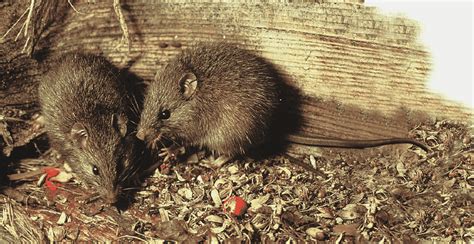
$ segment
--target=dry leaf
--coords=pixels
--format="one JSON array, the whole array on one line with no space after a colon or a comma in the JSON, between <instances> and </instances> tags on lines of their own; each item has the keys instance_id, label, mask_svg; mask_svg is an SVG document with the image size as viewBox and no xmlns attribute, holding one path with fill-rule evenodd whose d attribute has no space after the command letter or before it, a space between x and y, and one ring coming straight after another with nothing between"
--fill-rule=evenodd
<instances>
[{"instance_id":1,"label":"dry leaf","mask_svg":"<svg viewBox=\"0 0 474 244\"><path fill-rule=\"evenodd\" d=\"M341 224L333 227L333 231L336 233L339 233L347 235L353 236L357 235L357 231L359 224Z\"/></svg>"},{"instance_id":2,"label":"dry leaf","mask_svg":"<svg viewBox=\"0 0 474 244\"><path fill-rule=\"evenodd\" d=\"M223 223L224 221L225 220L221 217L216 215L210 215L206 217L205 220L216 223Z\"/></svg>"},{"instance_id":3,"label":"dry leaf","mask_svg":"<svg viewBox=\"0 0 474 244\"><path fill-rule=\"evenodd\" d=\"M233 165L228 168L229 173L231 173L233 175L239 172L239 169L237 165Z\"/></svg>"},{"instance_id":4,"label":"dry leaf","mask_svg":"<svg viewBox=\"0 0 474 244\"><path fill-rule=\"evenodd\" d=\"M270 194L265 194L267 195L261 196L250 201L250 206L249 211L255 211L262 207L269 199L270 198Z\"/></svg>"},{"instance_id":5,"label":"dry leaf","mask_svg":"<svg viewBox=\"0 0 474 244\"><path fill-rule=\"evenodd\" d=\"M326 207L321 207L323 208L317 208L317 209L320 213L317 214L317 216L324 218L331 219L335 218L334 217L332 210Z\"/></svg>"},{"instance_id":6,"label":"dry leaf","mask_svg":"<svg viewBox=\"0 0 474 244\"><path fill-rule=\"evenodd\" d=\"M349 204L345 206L342 211L339 212L339 216L344 219L348 220L352 220L357 218L361 216L360 215L356 210L357 210L357 205L355 204Z\"/></svg>"},{"instance_id":7,"label":"dry leaf","mask_svg":"<svg viewBox=\"0 0 474 244\"><path fill-rule=\"evenodd\" d=\"M58 225L62 225L66 223L68 218L65 212L62 212L57 222Z\"/></svg>"},{"instance_id":8,"label":"dry leaf","mask_svg":"<svg viewBox=\"0 0 474 244\"><path fill-rule=\"evenodd\" d=\"M309 228L305 231L309 236L318 240L324 240L325 236L325 234L323 230L319 228L314 227L310 227L312 228Z\"/></svg>"},{"instance_id":9,"label":"dry leaf","mask_svg":"<svg viewBox=\"0 0 474 244\"><path fill-rule=\"evenodd\" d=\"M167 210L163 208L160 208L159 210L160 218L162 222L165 222L170 220L169 218L169 214Z\"/></svg>"},{"instance_id":10,"label":"dry leaf","mask_svg":"<svg viewBox=\"0 0 474 244\"><path fill-rule=\"evenodd\" d=\"M230 224L228 220L227 220L225 221L224 221L223 225L219 227L217 227L211 228L211 232L214 234L218 234L224 231L229 225Z\"/></svg>"},{"instance_id":11,"label":"dry leaf","mask_svg":"<svg viewBox=\"0 0 474 244\"><path fill-rule=\"evenodd\" d=\"M218 193L217 189L212 189L211 192L211 197L213 201L215 207L220 207L222 203L222 201L219 195L219 191Z\"/></svg>"},{"instance_id":12,"label":"dry leaf","mask_svg":"<svg viewBox=\"0 0 474 244\"><path fill-rule=\"evenodd\" d=\"M399 176L404 177L406 172L407 172L407 171L404 164L402 163L404 162L399 162L396 164L396 168Z\"/></svg>"},{"instance_id":13,"label":"dry leaf","mask_svg":"<svg viewBox=\"0 0 474 244\"><path fill-rule=\"evenodd\" d=\"M178 194L188 200L192 200L193 199L193 195L192 191L188 188L181 188L178 190Z\"/></svg>"},{"instance_id":14,"label":"dry leaf","mask_svg":"<svg viewBox=\"0 0 474 244\"><path fill-rule=\"evenodd\" d=\"M58 175L50 178L50 180L63 183L69 182L73 177L73 175L72 173L68 173L64 171L60 171Z\"/></svg>"}]
</instances>

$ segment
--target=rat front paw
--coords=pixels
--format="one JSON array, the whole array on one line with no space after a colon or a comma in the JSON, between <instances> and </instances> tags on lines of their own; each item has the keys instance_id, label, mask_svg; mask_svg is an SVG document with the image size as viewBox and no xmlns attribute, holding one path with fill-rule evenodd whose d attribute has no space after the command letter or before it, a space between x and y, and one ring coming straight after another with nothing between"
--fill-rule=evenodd
<instances>
[{"instance_id":1,"label":"rat front paw","mask_svg":"<svg viewBox=\"0 0 474 244\"><path fill-rule=\"evenodd\" d=\"M181 146L172 145L172 146L160 149L160 153L158 154L159 156L164 158L163 161L163 162L176 161L178 156L179 156L185 153L185 148Z\"/></svg>"},{"instance_id":2,"label":"rat front paw","mask_svg":"<svg viewBox=\"0 0 474 244\"><path fill-rule=\"evenodd\" d=\"M219 157L215 159L213 156L211 156L207 159L202 160L202 161L201 165L208 168L217 169L221 168L225 163L229 162L232 158L228 156L222 155L219 156Z\"/></svg>"},{"instance_id":3,"label":"rat front paw","mask_svg":"<svg viewBox=\"0 0 474 244\"><path fill-rule=\"evenodd\" d=\"M46 122L45 123L45 118L41 114L37 113L31 117L32 130L35 131L40 131L44 126Z\"/></svg>"}]
</instances>

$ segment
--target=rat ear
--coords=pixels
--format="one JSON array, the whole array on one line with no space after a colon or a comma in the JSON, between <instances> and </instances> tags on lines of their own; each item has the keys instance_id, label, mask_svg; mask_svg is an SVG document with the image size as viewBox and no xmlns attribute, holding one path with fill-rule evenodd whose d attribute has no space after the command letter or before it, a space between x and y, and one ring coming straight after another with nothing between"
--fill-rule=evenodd
<instances>
[{"instance_id":1,"label":"rat ear","mask_svg":"<svg viewBox=\"0 0 474 244\"><path fill-rule=\"evenodd\" d=\"M72 140L74 145L78 146L81 148L85 148L87 145L88 137L88 133L85 127L82 123L76 122L72 127L70 133L70 137Z\"/></svg>"},{"instance_id":2,"label":"rat ear","mask_svg":"<svg viewBox=\"0 0 474 244\"><path fill-rule=\"evenodd\" d=\"M180 80L179 82L180 88L180 90L182 94L186 100L190 100L196 92L197 88L198 81L196 76L195 74L191 72L186 72Z\"/></svg>"},{"instance_id":3,"label":"rat ear","mask_svg":"<svg viewBox=\"0 0 474 244\"><path fill-rule=\"evenodd\" d=\"M127 128L128 120L127 116L121 113L119 114L117 114L113 115L113 125L119 132L122 137L125 137L127 133Z\"/></svg>"}]
</instances>

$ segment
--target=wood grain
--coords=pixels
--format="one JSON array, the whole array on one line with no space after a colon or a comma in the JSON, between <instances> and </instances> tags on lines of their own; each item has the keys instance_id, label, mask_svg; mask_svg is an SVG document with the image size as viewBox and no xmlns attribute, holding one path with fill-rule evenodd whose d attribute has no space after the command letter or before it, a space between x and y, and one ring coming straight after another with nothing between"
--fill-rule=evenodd
<instances>
[{"instance_id":1,"label":"wood grain","mask_svg":"<svg viewBox=\"0 0 474 244\"><path fill-rule=\"evenodd\" d=\"M120 1L130 34L130 48L121 42L122 32L111 1L75 1L75 11L66 3L59 3L52 14L50 9L48 15L56 16L44 22L44 29L32 45L33 56L40 61L54 54L79 50L103 54L119 66L128 68L146 81L152 80L157 71L174 55L197 42L226 41L237 43L242 47L256 52L274 65L288 84L297 88L305 98L300 109L303 113L305 127L301 129L303 133L341 138L368 138L395 136L404 136L419 120L409 117L416 113L425 113L428 118L445 118L472 123L472 111L429 91L426 86L431 70L430 54L418 40L419 26L414 21L400 17L389 17L381 14L374 8L342 1L329 1L294 3L271 1L267 3L243 3L232 1L217 3L167 3L160 1ZM36 61L18 61L15 67L15 60L11 58L0 64L1 70L18 70L19 80L3 71L0 101L3 108L18 108L27 111L36 106L35 83L40 72ZM25 42L25 37L15 41L12 35L1 44L10 57L20 52ZM0 31L6 30L24 8L10 12L9 21L0 24ZM19 102L29 106L17 106Z\"/></svg>"}]
</instances>

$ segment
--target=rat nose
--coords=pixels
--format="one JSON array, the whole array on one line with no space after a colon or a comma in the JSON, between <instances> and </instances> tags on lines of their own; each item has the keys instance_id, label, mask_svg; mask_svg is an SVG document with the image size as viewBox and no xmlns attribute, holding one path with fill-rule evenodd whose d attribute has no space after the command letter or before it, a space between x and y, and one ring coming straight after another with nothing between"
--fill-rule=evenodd
<instances>
[{"instance_id":1,"label":"rat nose","mask_svg":"<svg viewBox=\"0 0 474 244\"><path fill-rule=\"evenodd\" d=\"M122 192L122 187L119 185L115 185L117 186L110 186L107 188L106 186L104 189L101 193L102 197L105 202L106 203L110 205L115 205L118 201Z\"/></svg>"},{"instance_id":2,"label":"rat nose","mask_svg":"<svg viewBox=\"0 0 474 244\"><path fill-rule=\"evenodd\" d=\"M110 191L112 192L107 192L103 197L105 202L112 205L113 204L115 204L118 200L118 195L116 191Z\"/></svg>"},{"instance_id":3,"label":"rat nose","mask_svg":"<svg viewBox=\"0 0 474 244\"><path fill-rule=\"evenodd\" d=\"M136 136L139 140L146 142L148 142L154 139L153 137L154 135L154 130L152 129L146 129L140 128L137 133Z\"/></svg>"},{"instance_id":4,"label":"rat nose","mask_svg":"<svg viewBox=\"0 0 474 244\"><path fill-rule=\"evenodd\" d=\"M136 135L137 138L143 141L145 140L146 134L144 129L139 129Z\"/></svg>"}]
</instances>

